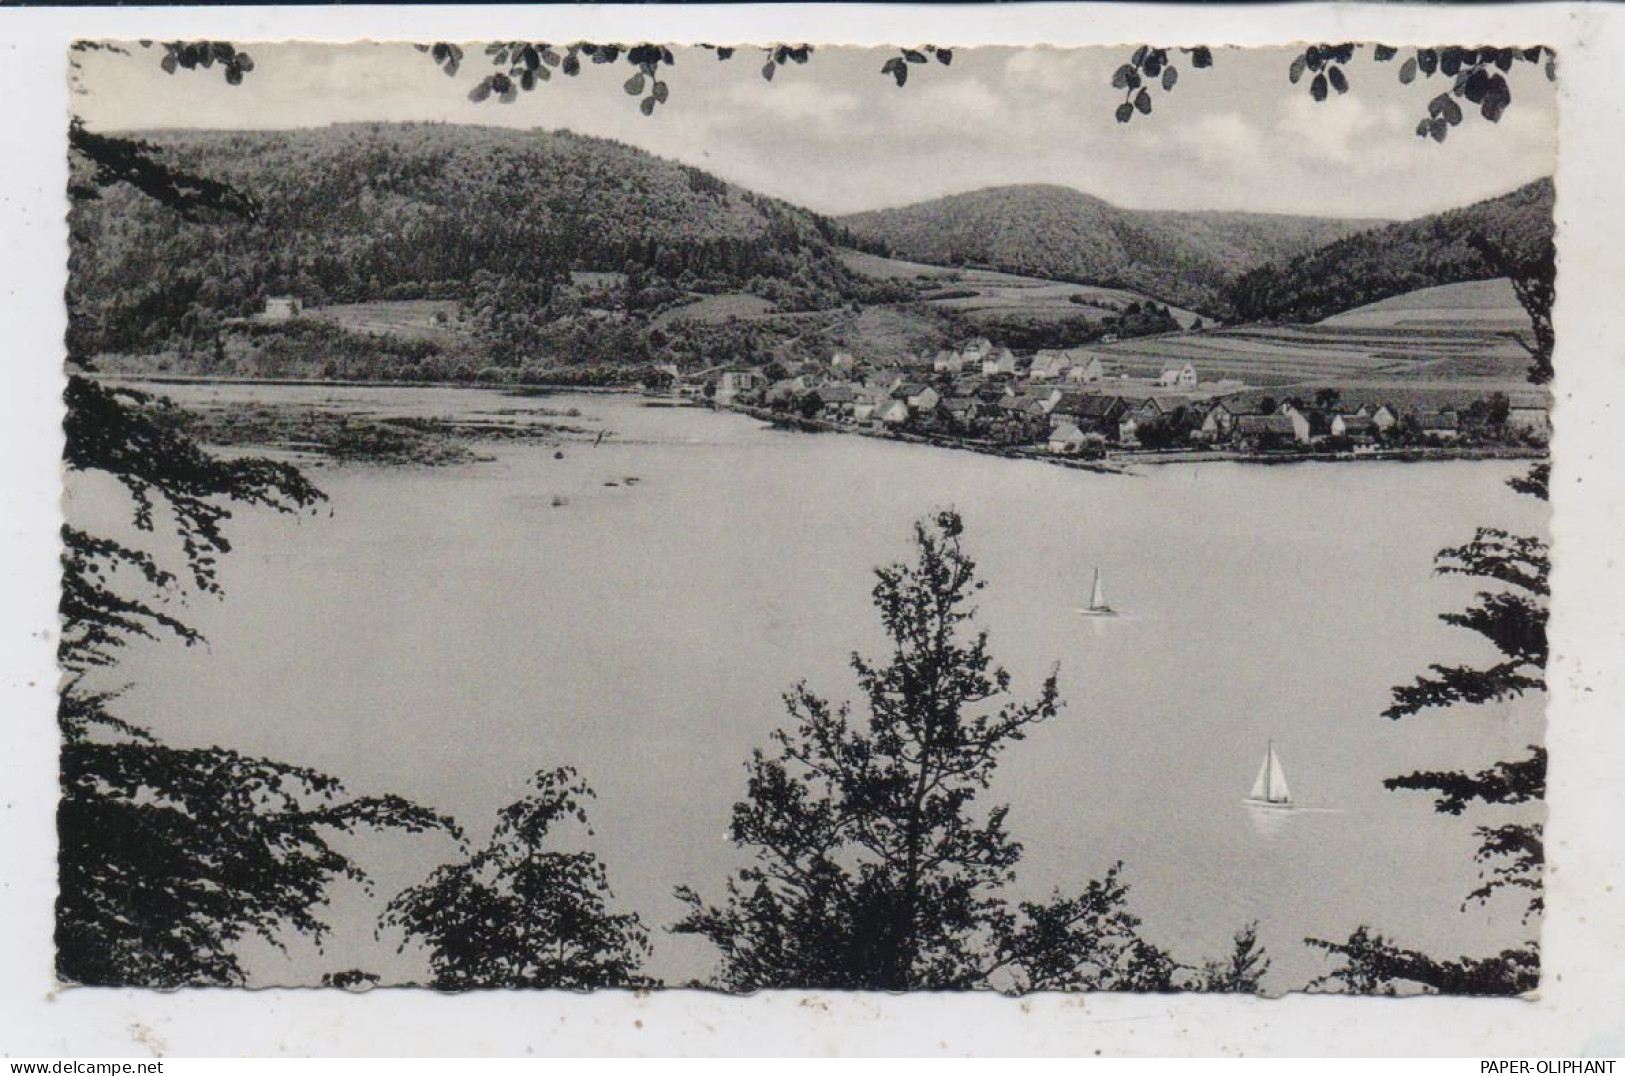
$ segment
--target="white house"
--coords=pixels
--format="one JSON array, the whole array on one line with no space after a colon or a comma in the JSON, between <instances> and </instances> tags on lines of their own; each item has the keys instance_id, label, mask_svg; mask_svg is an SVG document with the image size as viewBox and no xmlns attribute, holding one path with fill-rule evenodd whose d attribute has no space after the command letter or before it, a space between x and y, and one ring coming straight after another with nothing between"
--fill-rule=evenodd
<instances>
[{"instance_id":1,"label":"white house","mask_svg":"<svg viewBox=\"0 0 1625 1076\"><path fill-rule=\"evenodd\" d=\"M1015 355L1007 348L1001 347L996 349L991 349L982 357L982 371L985 376L992 376L996 374L1014 374L1016 367Z\"/></svg>"},{"instance_id":2,"label":"white house","mask_svg":"<svg viewBox=\"0 0 1625 1076\"><path fill-rule=\"evenodd\" d=\"M1104 375L1103 365L1099 357L1094 355L1079 355L1075 357L1072 365L1066 370L1065 379L1070 382L1079 384L1098 382Z\"/></svg>"},{"instance_id":3,"label":"white house","mask_svg":"<svg viewBox=\"0 0 1625 1076\"><path fill-rule=\"evenodd\" d=\"M1181 366L1169 365L1164 367L1158 376L1157 385L1165 387L1194 387L1198 385L1198 376L1193 364L1186 363Z\"/></svg>"},{"instance_id":4,"label":"white house","mask_svg":"<svg viewBox=\"0 0 1625 1076\"><path fill-rule=\"evenodd\" d=\"M761 387L766 380L759 371L751 369L730 369L722 372L719 377L715 395L716 402L720 404L730 403L739 396L753 391Z\"/></svg>"},{"instance_id":5,"label":"white house","mask_svg":"<svg viewBox=\"0 0 1625 1076\"><path fill-rule=\"evenodd\" d=\"M910 412L907 403L901 399L892 399L878 404L870 417L873 422L888 426L901 424L909 418Z\"/></svg>"},{"instance_id":6,"label":"white house","mask_svg":"<svg viewBox=\"0 0 1625 1076\"><path fill-rule=\"evenodd\" d=\"M1036 381L1059 379L1063 376L1072 362L1067 351L1052 349L1044 349L1035 353L1028 374L1029 378Z\"/></svg>"},{"instance_id":7,"label":"white house","mask_svg":"<svg viewBox=\"0 0 1625 1076\"><path fill-rule=\"evenodd\" d=\"M1089 442L1089 438L1073 423L1067 422L1058 426L1051 431L1048 441L1048 450L1055 454L1072 454L1078 452Z\"/></svg>"}]
</instances>

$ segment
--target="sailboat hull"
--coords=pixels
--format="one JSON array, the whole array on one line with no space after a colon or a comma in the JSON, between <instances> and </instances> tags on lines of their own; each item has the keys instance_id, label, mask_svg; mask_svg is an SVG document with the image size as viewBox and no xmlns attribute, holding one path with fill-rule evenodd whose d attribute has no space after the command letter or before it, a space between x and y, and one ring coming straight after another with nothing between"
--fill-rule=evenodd
<instances>
[{"instance_id":1,"label":"sailboat hull","mask_svg":"<svg viewBox=\"0 0 1625 1076\"><path fill-rule=\"evenodd\" d=\"M1081 608L1077 610L1079 615L1090 617L1116 617L1118 614L1113 610L1109 608Z\"/></svg>"},{"instance_id":2,"label":"sailboat hull","mask_svg":"<svg viewBox=\"0 0 1625 1076\"><path fill-rule=\"evenodd\" d=\"M1248 807L1284 812L1293 810L1295 806L1292 802L1277 802L1250 798L1246 798L1241 802Z\"/></svg>"}]
</instances>

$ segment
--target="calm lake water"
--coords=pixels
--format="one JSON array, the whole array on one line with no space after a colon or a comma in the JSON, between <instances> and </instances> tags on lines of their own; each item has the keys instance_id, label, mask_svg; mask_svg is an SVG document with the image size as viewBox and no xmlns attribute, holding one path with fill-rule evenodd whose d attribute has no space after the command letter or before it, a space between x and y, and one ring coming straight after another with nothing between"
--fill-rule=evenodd
<instances>
[{"instance_id":1,"label":"calm lake water","mask_svg":"<svg viewBox=\"0 0 1625 1076\"><path fill-rule=\"evenodd\" d=\"M1436 619L1471 598L1472 582L1431 575L1432 554L1488 523L1531 534L1545 530L1544 506L1503 487L1523 463L1170 465L1123 478L859 437L781 433L740 415L648 407L631 397L510 398L485 391L166 386L175 397L310 401L448 415L537 407L579 407L577 424L614 431L600 446L493 445L496 461L448 468L313 467L332 510L298 520L244 510L229 526L236 550L223 561L224 601L194 600L186 615L208 635L209 647L133 646L119 674L132 682L122 711L175 742L221 745L320 768L359 792L394 791L455 816L478 841L534 770L572 764L597 791L590 845L605 859L618 902L652 927L655 973L674 983L709 974L714 956L704 943L668 934L679 883L715 897L739 855L725 837L731 804L744 792L744 761L785 718L780 694L800 678L836 700L854 696L849 652L877 653L883 638L869 599L873 566L907 556L911 521L940 506L958 507L985 579L980 618L1023 696L1058 662L1064 712L1007 753L988 803L1010 802L1009 828L1027 847L1018 897L1077 889L1121 859L1148 936L1188 961L1222 954L1236 928L1256 919L1274 962L1269 985L1292 990L1328 968L1303 937L1343 938L1360 923L1441 955L1489 952L1524 936L1513 908L1459 906L1476 881L1474 818L1436 815L1427 796L1384 791L1382 778L1421 767L1480 768L1541 738L1540 700L1385 721L1388 691L1435 661L1484 660L1488 644ZM372 936L380 904L455 853L448 839L420 837L371 842L362 856L379 877L377 892L340 891L325 948L251 949L255 984L310 982L322 972L360 966L399 980L422 973L423 954ZM1271 738L1304 812L1266 828L1241 804ZM1097 563L1119 619L1078 617ZM75 518L98 513L83 489L68 504Z\"/></svg>"}]
</instances>

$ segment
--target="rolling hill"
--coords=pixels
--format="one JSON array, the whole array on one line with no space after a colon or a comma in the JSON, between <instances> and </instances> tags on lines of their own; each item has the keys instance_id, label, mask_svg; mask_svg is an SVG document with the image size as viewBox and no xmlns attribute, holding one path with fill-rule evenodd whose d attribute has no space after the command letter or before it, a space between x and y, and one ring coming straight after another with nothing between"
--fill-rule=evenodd
<instances>
[{"instance_id":1,"label":"rolling hill","mask_svg":"<svg viewBox=\"0 0 1625 1076\"><path fill-rule=\"evenodd\" d=\"M851 273L834 254L835 227L825 218L617 142L572 134L451 125L367 124L265 132L197 131L140 133L175 165L226 182L259 203L258 220L229 217L191 221L123 186L74 205L70 221L73 258L69 300L82 350L137 348L220 318L253 314L266 295L293 294L310 306L406 299L460 298L481 273L515 281L556 281L570 270L642 270L643 282L676 290L645 296L652 304L691 291L750 290L787 309L826 307L876 291L873 282Z\"/></svg>"},{"instance_id":2,"label":"rolling hill","mask_svg":"<svg viewBox=\"0 0 1625 1076\"><path fill-rule=\"evenodd\" d=\"M1316 322L1377 301L1441 285L1490 279L1499 275L1475 250L1469 238L1481 234L1518 258L1530 258L1552 240L1555 192L1551 179L1542 179L1504 195L1465 207L1379 228L1335 241L1310 253L1249 271L1238 278L1229 295L1237 321Z\"/></svg>"},{"instance_id":3,"label":"rolling hill","mask_svg":"<svg viewBox=\"0 0 1625 1076\"><path fill-rule=\"evenodd\" d=\"M868 249L900 258L947 265L977 265L1024 275L1134 290L1211 316L1227 312L1227 290L1234 277L1248 270L1301 255L1336 240L1383 225L1383 221L1222 212L1130 211L1072 188L1048 185L1020 185L987 189L896 208L860 213L838 219Z\"/></svg>"}]
</instances>

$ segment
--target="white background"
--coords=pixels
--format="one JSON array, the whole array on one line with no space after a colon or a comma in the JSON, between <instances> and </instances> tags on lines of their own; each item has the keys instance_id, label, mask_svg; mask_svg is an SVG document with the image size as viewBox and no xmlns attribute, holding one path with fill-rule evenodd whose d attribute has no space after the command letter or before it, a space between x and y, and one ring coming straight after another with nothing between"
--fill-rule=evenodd
<instances>
[{"instance_id":1,"label":"white background","mask_svg":"<svg viewBox=\"0 0 1625 1076\"><path fill-rule=\"evenodd\" d=\"M1625 8L1564 4L1438 9L1343 5L1208 7L1031 4L952 8L859 6L699 7L0 10L0 312L5 363L0 389L0 973L0 1053L11 1056L510 1055L570 1053L1465 1055L1618 1055L1625 1052L1625 904L1614 886L1621 855L1623 729L1620 548L1625 406L1620 377L1625 282L1618 183ZM52 719L65 228L66 47L75 37L272 39L556 39L857 43L1248 44L1379 39L1392 43L1547 43L1561 53L1557 422L1550 727L1552 779L1544 982L1538 1000L1132 997L904 997L783 994L742 999L673 991L650 996L525 994L446 997L408 989L355 996L313 991L191 991L177 994L54 988L51 972L56 727Z\"/></svg>"}]
</instances>

